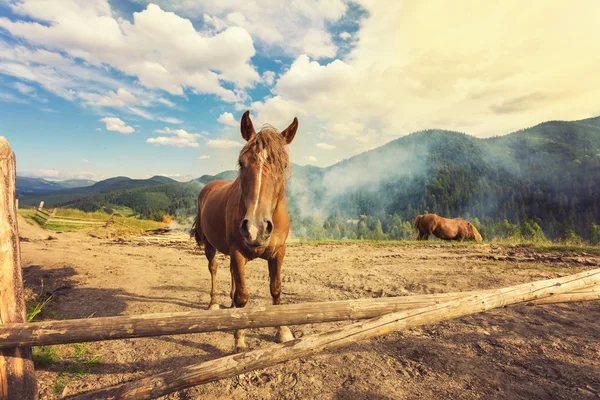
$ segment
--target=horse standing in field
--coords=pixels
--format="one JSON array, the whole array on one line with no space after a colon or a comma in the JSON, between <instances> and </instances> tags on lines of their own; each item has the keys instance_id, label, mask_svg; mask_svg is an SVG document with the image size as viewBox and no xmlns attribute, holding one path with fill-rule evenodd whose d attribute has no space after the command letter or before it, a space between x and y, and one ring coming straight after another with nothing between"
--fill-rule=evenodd
<instances>
[{"instance_id":1,"label":"horse standing in field","mask_svg":"<svg viewBox=\"0 0 600 400\"><path fill-rule=\"evenodd\" d=\"M479 232L472 224L465 220L460 218L449 219L441 217L435 214L425 214L418 216L415 220L415 227L418 232L417 240L428 240L431 234L433 234L440 239L445 240L457 240L461 242L465 240L474 240L480 244L483 240Z\"/></svg>"},{"instance_id":2,"label":"horse standing in field","mask_svg":"<svg viewBox=\"0 0 600 400\"><path fill-rule=\"evenodd\" d=\"M245 266L248 261L257 258L266 259L268 263L272 301L274 305L280 304L281 284L281 269L286 251L286 240L289 232L290 222L285 203L285 193L287 176L290 166L289 158L286 146L292 142L298 127L297 117L282 133L270 126L266 126L256 133L247 110L241 118L241 135L247 142L239 154L239 175L235 181L218 180L211 182L202 189L198 197L198 213L191 231L199 246L204 246L211 278L211 288L209 309L218 309L216 283L217 263L215 256L217 251L230 256L231 288L232 307L244 307L248 300L248 292L245 279ZM244 330L236 330L235 335L235 352L246 349ZM288 327L280 326L277 335L280 343L294 339Z\"/></svg>"}]
</instances>

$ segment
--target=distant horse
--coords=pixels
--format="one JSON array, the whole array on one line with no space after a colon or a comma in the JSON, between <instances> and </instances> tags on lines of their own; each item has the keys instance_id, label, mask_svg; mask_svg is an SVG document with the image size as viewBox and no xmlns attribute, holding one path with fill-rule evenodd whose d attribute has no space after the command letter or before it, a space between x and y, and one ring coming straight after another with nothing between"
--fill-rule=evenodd
<instances>
[{"instance_id":1,"label":"distant horse","mask_svg":"<svg viewBox=\"0 0 600 400\"><path fill-rule=\"evenodd\" d=\"M248 298L245 276L245 266L248 261L257 258L266 259L268 263L272 301L274 305L280 304L281 284L281 269L286 250L286 240L289 232L290 222L285 203L285 193L287 176L290 166L289 158L286 146L292 142L298 127L297 117L282 133L270 126L265 126L256 134L248 110L241 118L241 135L247 142L239 154L239 174L236 180L219 180L210 182L201 191L198 197L197 217L191 230L199 246L204 246L211 278L211 288L209 309L218 309L216 283L217 263L215 256L217 251L230 256L230 269L232 280L231 294L232 306L240 308L247 304ZM244 330L236 330L235 335L235 352L246 349ZM277 333L278 340L283 342L294 339L288 327L280 326Z\"/></svg>"},{"instance_id":2,"label":"distant horse","mask_svg":"<svg viewBox=\"0 0 600 400\"><path fill-rule=\"evenodd\" d=\"M472 224L465 220L460 218L449 219L441 217L435 214L425 214L418 216L415 220L415 227L418 233L417 240L428 240L431 234L433 234L440 239L445 240L457 240L461 242L465 240L474 240L480 244L483 240L479 232Z\"/></svg>"}]
</instances>

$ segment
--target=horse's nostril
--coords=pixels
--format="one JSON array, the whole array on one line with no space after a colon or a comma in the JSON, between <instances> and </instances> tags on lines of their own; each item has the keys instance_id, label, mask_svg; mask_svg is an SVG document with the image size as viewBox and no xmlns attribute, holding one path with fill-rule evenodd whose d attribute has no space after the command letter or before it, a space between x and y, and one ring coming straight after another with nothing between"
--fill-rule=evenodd
<instances>
[{"instance_id":1,"label":"horse's nostril","mask_svg":"<svg viewBox=\"0 0 600 400\"><path fill-rule=\"evenodd\" d=\"M240 227L240 231L243 236L246 237L249 235L248 225L248 221L249 220L245 219L241 222Z\"/></svg>"},{"instance_id":2,"label":"horse's nostril","mask_svg":"<svg viewBox=\"0 0 600 400\"><path fill-rule=\"evenodd\" d=\"M266 231L267 235L271 235L272 232L274 227L272 221L268 220L266 222Z\"/></svg>"}]
</instances>

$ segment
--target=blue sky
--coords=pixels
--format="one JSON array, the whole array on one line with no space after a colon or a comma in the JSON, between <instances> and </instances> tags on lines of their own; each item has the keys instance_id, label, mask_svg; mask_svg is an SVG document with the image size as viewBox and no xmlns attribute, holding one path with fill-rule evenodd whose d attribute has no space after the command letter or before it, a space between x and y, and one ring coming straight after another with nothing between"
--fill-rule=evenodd
<instances>
[{"instance_id":1,"label":"blue sky","mask_svg":"<svg viewBox=\"0 0 600 400\"><path fill-rule=\"evenodd\" d=\"M511 132L550 119L578 119L600 115L600 59L600 42L595 25L600 17L600 6L594 1L557 1L550 10L542 0L529 1L527 7L515 0L496 5L466 0L445 4L433 1L379 1L305 0L260 2L211 0L199 2L186 0L128 1L86 0L0 0L0 134L8 139L16 153L19 174L53 179L86 178L97 180L118 175L140 178L161 174L183 181L233 168L243 141L239 134L239 117L250 108L256 128L267 122L283 130L297 115L301 127L290 149L293 163L326 166L419 129L446 128L484 137Z\"/></svg>"}]
</instances>

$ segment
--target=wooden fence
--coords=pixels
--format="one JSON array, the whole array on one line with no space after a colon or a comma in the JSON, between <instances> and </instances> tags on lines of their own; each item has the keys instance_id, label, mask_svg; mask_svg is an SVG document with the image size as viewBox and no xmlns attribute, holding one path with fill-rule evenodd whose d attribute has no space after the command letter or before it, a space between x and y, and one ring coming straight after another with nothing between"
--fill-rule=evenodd
<instances>
[{"instance_id":1,"label":"wooden fence","mask_svg":"<svg viewBox=\"0 0 600 400\"><path fill-rule=\"evenodd\" d=\"M43 208L44 203L42 200L39 205L36 209L36 216L40 218L44 221L43 226L45 226L50 223L72 224L77 225L102 226L107 227L112 223L116 222L114 218L115 214L114 209L112 213L106 220L89 219L73 217L61 216L56 216L57 208L54 208L50 214L46 209Z\"/></svg>"},{"instance_id":2,"label":"wooden fence","mask_svg":"<svg viewBox=\"0 0 600 400\"><path fill-rule=\"evenodd\" d=\"M109 317L74 320L26 323L15 204L15 167L14 156L4 138L0 137L0 394L1 399L37 399L37 389L31 354L30 346L38 345L203 332L362 319L368 319L337 330L304 337L285 343L192 365L153 375L134 381L73 396L74 399L150 399L189 387L210 382L354 343L390 332L452 319L500 307L531 302L535 304L600 299L600 268L560 278L523 284L500 289L462 293L273 306L248 309L235 309L180 313Z\"/></svg>"}]
</instances>

